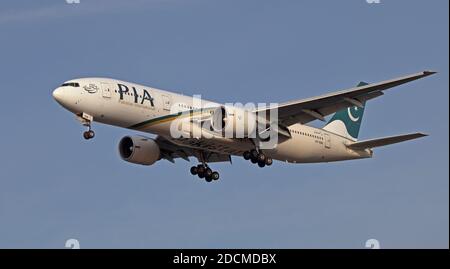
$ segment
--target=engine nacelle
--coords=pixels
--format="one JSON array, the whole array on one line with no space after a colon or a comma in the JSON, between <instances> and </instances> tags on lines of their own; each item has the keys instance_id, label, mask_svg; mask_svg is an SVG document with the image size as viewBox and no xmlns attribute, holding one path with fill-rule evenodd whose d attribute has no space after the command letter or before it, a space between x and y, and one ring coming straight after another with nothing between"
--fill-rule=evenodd
<instances>
[{"instance_id":1,"label":"engine nacelle","mask_svg":"<svg viewBox=\"0 0 450 269\"><path fill-rule=\"evenodd\" d=\"M119 145L119 153L121 158L126 161L137 164L146 165L151 165L160 159L160 149L157 143L152 139L140 136L125 136L120 140Z\"/></svg>"},{"instance_id":2,"label":"engine nacelle","mask_svg":"<svg viewBox=\"0 0 450 269\"><path fill-rule=\"evenodd\" d=\"M246 110L242 108L234 107L228 107L221 106L214 110L211 120L211 125L214 131L219 132L224 132L226 137L239 138L246 138L250 136L254 136L256 134L257 126L257 121L255 113L251 111Z\"/></svg>"}]
</instances>

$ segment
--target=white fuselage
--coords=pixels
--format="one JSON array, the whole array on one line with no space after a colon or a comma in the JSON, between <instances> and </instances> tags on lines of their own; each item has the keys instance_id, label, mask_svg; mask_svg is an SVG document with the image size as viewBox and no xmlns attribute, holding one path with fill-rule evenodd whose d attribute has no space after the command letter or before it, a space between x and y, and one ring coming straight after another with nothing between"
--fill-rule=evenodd
<instances>
[{"instance_id":1,"label":"white fuselage","mask_svg":"<svg viewBox=\"0 0 450 269\"><path fill-rule=\"evenodd\" d=\"M137 130L162 136L181 146L203 149L215 152L241 156L244 151L254 148L253 143L248 139L237 139L225 138L217 134L208 139L171 139L170 126L172 120L176 118L177 112L193 110L197 110L203 107L221 106L217 103L203 100L201 104L195 104L196 100L191 97L123 81L105 78L82 78L68 81L73 85L59 87L53 93L54 98L64 107L75 114L87 113L93 117L94 121L110 125ZM272 149L267 149L263 152L274 159L294 163L303 163L326 162L355 159L372 157L372 152L368 150L355 151L350 149L345 145L354 141L321 129L299 124L295 124L288 127L291 134L291 138L280 137L276 147Z\"/></svg>"}]
</instances>

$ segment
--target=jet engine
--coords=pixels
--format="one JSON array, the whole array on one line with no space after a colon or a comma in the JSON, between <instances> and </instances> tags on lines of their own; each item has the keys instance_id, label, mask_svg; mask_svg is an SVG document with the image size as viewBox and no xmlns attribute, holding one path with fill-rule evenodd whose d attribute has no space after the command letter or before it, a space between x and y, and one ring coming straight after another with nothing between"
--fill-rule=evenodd
<instances>
[{"instance_id":1,"label":"jet engine","mask_svg":"<svg viewBox=\"0 0 450 269\"><path fill-rule=\"evenodd\" d=\"M119 145L119 153L121 158L126 161L137 164L146 165L151 165L160 159L160 149L158 145L154 139L148 138L140 136L125 136L120 140Z\"/></svg>"},{"instance_id":2,"label":"jet engine","mask_svg":"<svg viewBox=\"0 0 450 269\"><path fill-rule=\"evenodd\" d=\"M255 113L238 107L221 106L215 109L211 118L211 126L214 131L224 133L225 137L240 138L254 137L256 134L257 121Z\"/></svg>"}]
</instances>

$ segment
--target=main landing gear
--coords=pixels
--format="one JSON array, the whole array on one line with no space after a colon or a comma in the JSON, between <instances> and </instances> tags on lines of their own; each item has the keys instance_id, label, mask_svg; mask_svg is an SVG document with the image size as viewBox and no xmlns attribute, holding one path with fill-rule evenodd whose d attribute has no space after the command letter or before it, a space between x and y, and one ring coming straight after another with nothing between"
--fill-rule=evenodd
<instances>
[{"instance_id":1,"label":"main landing gear","mask_svg":"<svg viewBox=\"0 0 450 269\"><path fill-rule=\"evenodd\" d=\"M252 151L245 151L243 154L244 159L246 160L250 160L252 163L257 164L258 164L259 167L263 167L272 165L273 161L273 159L267 156L262 152L259 152L255 149L250 150Z\"/></svg>"},{"instance_id":2,"label":"main landing gear","mask_svg":"<svg viewBox=\"0 0 450 269\"><path fill-rule=\"evenodd\" d=\"M219 174L217 171L213 171L205 164L199 164L199 165L191 167L190 170L190 171L192 175L197 175L200 179L204 179L203 178L208 182L215 181L219 179Z\"/></svg>"}]
</instances>

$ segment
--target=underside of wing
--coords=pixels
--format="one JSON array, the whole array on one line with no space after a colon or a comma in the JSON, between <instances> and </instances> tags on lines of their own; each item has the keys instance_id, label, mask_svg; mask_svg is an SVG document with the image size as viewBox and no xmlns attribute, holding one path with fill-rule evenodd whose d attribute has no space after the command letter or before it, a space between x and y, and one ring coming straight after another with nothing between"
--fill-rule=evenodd
<instances>
[{"instance_id":1,"label":"underside of wing","mask_svg":"<svg viewBox=\"0 0 450 269\"><path fill-rule=\"evenodd\" d=\"M231 156L228 154L221 154L216 152L212 152L207 150L202 150L200 153L199 151L189 147L185 147L177 145L173 143L167 139L159 135L155 140L160 148L161 156L162 158L174 163L176 158L180 158L190 162L190 157L196 157L200 163L203 158L207 163L220 162L231 162Z\"/></svg>"}]
</instances>

